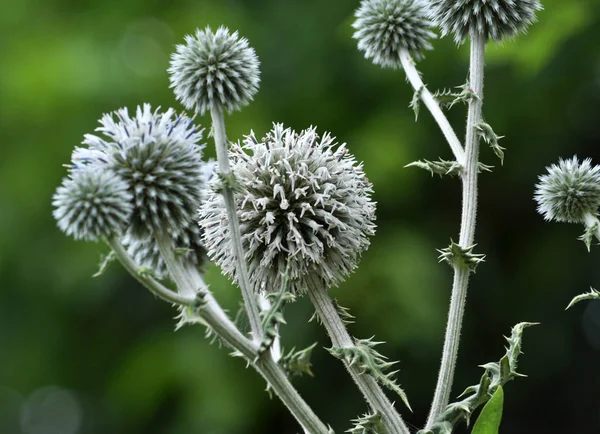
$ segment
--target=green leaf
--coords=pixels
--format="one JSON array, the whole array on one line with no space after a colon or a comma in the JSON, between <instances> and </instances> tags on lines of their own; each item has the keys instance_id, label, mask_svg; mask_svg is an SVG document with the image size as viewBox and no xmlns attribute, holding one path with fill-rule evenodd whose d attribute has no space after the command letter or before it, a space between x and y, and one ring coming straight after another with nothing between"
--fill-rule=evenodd
<instances>
[{"instance_id":1,"label":"green leaf","mask_svg":"<svg viewBox=\"0 0 600 434\"><path fill-rule=\"evenodd\" d=\"M579 295L573 298L573 299L567 307L566 310L570 308L577 303L578 303L585 300L599 300L600 298L600 292L597 290L591 287L590 292Z\"/></svg>"},{"instance_id":2,"label":"green leaf","mask_svg":"<svg viewBox=\"0 0 600 434\"><path fill-rule=\"evenodd\" d=\"M472 432L472 434L498 434L503 412L504 395L502 386L498 386L496 391L488 402L484 407L479 417L476 422Z\"/></svg>"}]
</instances>

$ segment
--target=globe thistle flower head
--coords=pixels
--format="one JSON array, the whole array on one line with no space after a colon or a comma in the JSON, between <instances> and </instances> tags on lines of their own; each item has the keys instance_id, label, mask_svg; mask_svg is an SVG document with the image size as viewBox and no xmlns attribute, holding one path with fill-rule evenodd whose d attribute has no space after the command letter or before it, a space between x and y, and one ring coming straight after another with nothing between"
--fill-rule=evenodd
<instances>
[{"instance_id":1,"label":"globe thistle flower head","mask_svg":"<svg viewBox=\"0 0 600 434\"><path fill-rule=\"evenodd\" d=\"M356 31L353 37L358 40L358 49L365 52L365 57L372 60L375 64L396 69L401 68L400 56L401 50L408 50L415 58L423 58L423 50L428 50L432 48L429 40L436 36L431 30L432 24L427 16L427 12L421 0L363 0L355 13L356 21L352 24Z\"/></svg>"},{"instance_id":2,"label":"globe thistle flower head","mask_svg":"<svg viewBox=\"0 0 600 434\"><path fill-rule=\"evenodd\" d=\"M538 0L429 0L430 16L441 29L443 36L453 34L457 44L463 43L472 31L494 41L501 41L507 38L511 38L520 33L524 33L530 25L536 21L536 12L543 8Z\"/></svg>"},{"instance_id":3,"label":"globe thistle flower head","mask_svg":"<svg viewBox=\"0 0 600 434\"><path fill-rule=\"evenodd\" d=\"M369 245L369 237L375 233L375 204L371 199L372 187L359 164L343 145L337 146L334 138L325 133L321 138L313 128L298 133L277 123L261 141L251 134L240 144L234 145L231 150L232 171L242 190L236 194L237 207L241 233L251 283L256 291L265 290L278 291L281 287L283 274L287 272L290 279L290 290L299 293L309 288L322 289L338 285L356 266L361 254ZM210 258L219 265L226 274L235 279L235 263L223 197L213 189L199 210L200 224L204 231L203 239Z\"/></svg>"},{"instance_id":4,"label":"globe thistle flower head","mask_svg":"<svg viewBox=\"0 0 600 434\"><path fill-rule=\"evenodd\" d=\"M176 52L172 55L169 69L170 81L176 97L187 109L203 114L214 106L230 112L240 109L249 104L258 90L260 79L259 61L254 49L249 46L247 39L239 36L237 32L231 33L224 27L220 27L215 33L208 27L204 30L198 29L194 35L185 36L185 44L176 46Z\"/></svg>"},{"instance_id":5,"label":"globe thistle flower head","mask_svg":"<svg viewBox=\"0 0 600 434\"><path fill-rule=\"evenodd\" d=\"M103 238L109 238L115 235L119 235L126 227L132 212L131 196L127 183L113 173L93 168L73 172L70 177L64 179L62 184L54 194L52 203L54 207L53 215L57 221L58 227L66 234L78 240L96 241Z\"/></svg>"},{"instance_id":6,"label":"globe thistle flower head","mask_svg":"<svg viewBox=\"0 0 600 434\"><path fill-rule=\"evenodd\" d=\"M585 159L580 163L576 157L566 160L560 159L558 165L554 164L547 168L548 173L539 177L539 182L536 186L534 198L538 204L538 211L546 220L551 221L574 223L583 223L585 214L590 213L595 216L600 203L600 166L591 166L591 159Z\"/></svg>"},{"instance_id":7,"label":"globe thistle flower head","mask_svg":"<svg viewBox=\"0 0 600 434\"><path fill-rule=\"evenodd\" d=\"M126 107L106 115L100 120L101 126L97 129L102 135L86 135L84 142L89 147L88 152L75 151L73 166L80 167L86 164L112 171L126 182L133 199L134 208L128 230L138 237L142 238L165 231L177 239L194 223L195 211L200 202L202 188L204 184L202 154L203 145L199 144L203 132L193 125L193 121L184 115L175 116L174 110L170 109L163 113L152 111L150 105L146 104L142 107L138 107L135 116L130 116Z\"/></svg>"}]
</instances>

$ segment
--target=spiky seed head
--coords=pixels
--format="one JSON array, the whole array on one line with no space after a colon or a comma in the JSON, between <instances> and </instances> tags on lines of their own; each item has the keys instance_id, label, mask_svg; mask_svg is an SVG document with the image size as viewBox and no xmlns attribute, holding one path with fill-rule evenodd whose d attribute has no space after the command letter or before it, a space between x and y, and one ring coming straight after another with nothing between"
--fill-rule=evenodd
<instances>
[{"instance_id":1,"label":"spiky seed head","mask_svg":"<svg viewBox=\"0 0 600 434\"><path fill-rule=\"evenodd\" d=\"M356 29L353 37L358 40L358 50L364 51L366 59L372 59L373 63L386 67L401 68L400 51L407 49L415 58L423 58L423 50L428 50L432 48L429 40L436 36L430 29L433 25L428 18L425 7L421 0L363 0L355 13L356 19L352 26Z\"/></svg>"},{"instance_id":2,"label":"spiky seed head","mask_svg":"<svg viewBox=\"0 0 600 434\"><path fill-rule=\"evenodd\" d=\"M543 9L539 0L429 0L430 16L435 23L440 27L443 37L452 33L457 44L462 44L472 31L487 38L497 41L514 37L520 33L524 33L530 25L536 21L536 12Z\"/></svg>"},{"instance_id":3,"label":"spiky seed head","mask_svg":"<svg viewBox=\"0 0 600 434\"><path fill-rule=\"evenodd\" d=\"M185 44L176 46L176 52L172 54L169 70L170 81L176 97L187 109L203 114L213 106L230 112L240 109L249 104L258 90L260 79L259 61L254 49L249 46L247 39L239 36L237 32L231 33L224 27L220 27L215 33L208 27L204 30L198 29L194 35L185 36Z\"/></svg>"},{"instance_id":4,"label":"spiky seed head","mask_svg":"<svg viewBox=\"0 0 600 434\"><path fill-rule=\"evenodd\" d=\"M314 127L298 133L277 123L262 140L257 140L253 134L246 136L243 144L232 145L230 156L232 171L241 189L235 197L243 244L251 282L255 290L281 290L283 273L287 272L290 280L290 291L301 292L308 288L327 288L338 285L356 266L361 254L369 245L369 237L375 233L375 203L371 200L372 186L364 174L362 167L347 150L345 145L337 146L333 137L326 133L320 138ZM234 255L223 197L214 188L200 209L200 224L204 231L204 241L210 258L220 266L224 273L236 280Z\"/></svg>"},{"instance_id":5,"label":"spiky seed head","mask_svg":"<svg viewBox=\"0 0 600 434\"><path fill-rule=\"evenodd\" d=\"M96 241L103 238L109 238L123 232L132 213L133 207L131 202L132 198L127 184L117 175L111 172L91 168L74 172L65 179L54 195L52 203L54 207L53 215L62 231L78 240Z\"/></svg>"},{"instance_id":6,"label":"spiky seed head","mask_svg":"<svg viewBox=\"0 0 600 434\"><path fill-rule=\"evenodd\" d=\"M111 171L125 181L133 198L134 209L128 229L135 237L143 238L165 231L176 239L180 239L195 222L195 214L200 202L205 181L203 174L202 149L204 145L199 143L202 138L202 130L193 125L193 120L184 115L176 116L174 110L170 109L163 113L152 111L148 103L142 107L137 107L135 116L130 116L126 108L104 115L97 130L101 135L86 135L84 142L88 147L87 153L79 149L74 153L73 167L99 166Z\"/></svg>"},{"instance_id":7,"label":"spiky seed head","mask_svg":"<svg viewBox=\"0 0 600 434\"><path fill-rule=\"evenodd\" d=\"M548 221L575 223L583 223L585 214L590 213L595 216L600 203L600 166L592 166L590 159L585 159L580 163L576 156L571 159L564 160L560 159L558 165L554 164L547 167L548 173L539 177L539 182L536 186L534 197L538 204L538 212Z\"/></svg>"}]
</instances>

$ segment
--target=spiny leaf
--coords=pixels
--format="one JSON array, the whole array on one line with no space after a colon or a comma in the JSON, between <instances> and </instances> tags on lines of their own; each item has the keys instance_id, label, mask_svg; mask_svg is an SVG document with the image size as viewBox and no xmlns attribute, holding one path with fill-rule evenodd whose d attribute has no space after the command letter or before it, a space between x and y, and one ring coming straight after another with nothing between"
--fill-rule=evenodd
<instances>
[{"instance_id":1,"label":"spiny leaf","mask_svg":"<svg viewBox=\"0 0 600 434\"><path fill-rule=\"evenodd\" d=\"M342 322L347 325L354 323L355 318L350 312L349 308L340 305L336 298L332 300L335 307ZM308 321L309 322L315 321L319 324L323 324L321 319L316 311L315 311Z\"/></svg>"},{"instance_id":2,"label":"spiny leaf","mask_svg":"<svg viewBox=\"0 0 600 434\"><path fill-rule=\"evenodd\" d=\"M484 407L473 428L472 434L498 434L500 425L502 418L504 398L504 394L502 386L498 386L496 391Z\"/></svg>"},{"instance_id":3,"label":"spiny leaf","mask_svg":"<svg viewBox=\"0 0 600 434\"><path fill-rule=\"evenodd\" d=\"M420 101L424 86L421 86L419 89L415 90L410 104L409 105L410 108L412 108L415 114L415 123L418 119L418 117L420 109Z\"/></svg>"},{"instance_id":4,"label":"spiny leaf","mask_svg":"<svg viewBox=\"0 0 600 434\"><path fill-rule=\"evenodd\" d=\"M379 434L385 432L382 425L381 414L376 411L373 413L368 413L356 419L352 420L354 426L350 429L345 432L352 434Z\"/></svg>"},{"instance_id":5,"label":"spiny leaf","mask_svg":"<svg viewBox=\"0 0 600 434\"><path fill-rule=\"evenodd\" d=\"M586 300L596 300L600 299L600 291L597 290L593 288L590 288L590 292L578 295L579 296L574 297L565 310L569 309L570 308L577 303Z\"/></svg>"},{"instance_id":6,"label":"spiny leaf","mask_svg":"<svg viewBox=\"0 0 600 434\"><path fill-rule=\"evenodd\" d=\"M300 376L300 375L307 374L312 377L314 375L311 369L312 365L310 359L314 348L316 347L317 343L315 343L310 346L302 350L296 351L294 347L290 352L283 356L279 363L289 377Z\"/></svg>"},{"instance_id":7,"label":"spiny leaf","mask_svg":"<svg viewBox=\"0 0 600 434\"><path fill-rule=\"evenodd\" d=\"M436 174L440 176L447 175L452 176L456 176L460 174L463 167L458 162L454 161L449 161L440 159L436 161L430 161L425 159L413 162L403 167L417 167L426 170L430 172L432 176Z\"/></svg>"},{"instance_id":8,"label":"spiny leaf","mask_svg":"<svg viewBox=\"0 0 600 434\"><path fill-rule=\"evenodd\" d=\"M485 261L485 254L474 254L473 249L477 244L464 248L462 247L451 240L450 246L444 249L437 249L440 254L439 259L440 262L445 261L451 266L463 267L467 267L471 272L475 272L477 265Z\"/></svg>"},{"instance_id":9,"label":"spiny leaf","mask_svg":"<svg viewBox=\"0 0 600 434\"><path fill-rule=\"evenodd\" d=\"M111 250L110 252L105 255L102 255L101 258L98 271L91 277L95 278L100 276L104 274L110 264L115 261L116 257L115 253Z\"/></svg>"},{"instance_id":10,"label":"spiny leaf","mask_svg":"<svg viewBox=\"0 0 600 434\"><path fill-rule=\"evenodd\" d=\"M216 183L214 188L216 192L221 193L226 189L230 189L231 191L239 193L243 193L244 189L237 179L233 173L225 174L219 172L218 174L219 182Z\"/></svg>"},{"instance_id":11,"label":"spiny leaf","mask_svg":"<svg viewBox=\"0 0 600 434\"><path fill-rule=\"evenodd\" d=\"M391 367L398 362L388 362L386 357L375 350L375 347L383 342L376 342L371 339L355 339L354 346L341 348L339 347L333 347L328 350L332 355L346 362L350 367L356 366L362 374L366 374L371 376L381 385L388 388L398 394L407 407L412 411L405 393L395 381L394 376L398 371L386 372Z\"/></svg>"},{"instance_id":12,"label":"spiny leaf","mask_svg":"<svg viewBox=\"0 0 600 434\"><path fill-rule=\"evenodd\" d=\"M505 148L501 147L498 143L499 140L505 136L496 135L491 126L485 122L481 122L475 126L475 128L480 137L488 144L496 155L500 160L503 166Z\"/></svg>"},{"instance_id":13,"label":"spiny leaf","mask_svg":"<svg viewBox=\"0 0 600 434\"><path fill-rule=\"evenodd\" d=\"M597 233L598 229L598 223L597 221L592 225L586 228L586 229L583 235L578 238L580 240L584 242L587 248L588 252L590 252L592 242Z\"/></svg>"},{"instance_id":14,"label":"spiny leaf","mask_svg":"<svg viewBox=\"0 0 600 434\"><path fill-rule=\"evenodd\" d=\"M433 94L433 96L439 103L443 107L451 109L455 104L459 103L463 103L468 104L471 100L480 98L472 91L467 83L464 84L455 88L460 90L457 92L450 89L443 89L442 91L438 91Z\"/></svg>"}]
</instances>

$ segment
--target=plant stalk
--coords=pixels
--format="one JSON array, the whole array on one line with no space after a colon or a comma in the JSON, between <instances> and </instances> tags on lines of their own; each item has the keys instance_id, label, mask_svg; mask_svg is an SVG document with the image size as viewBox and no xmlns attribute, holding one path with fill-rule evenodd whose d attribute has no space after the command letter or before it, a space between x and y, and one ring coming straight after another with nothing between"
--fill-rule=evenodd
<instances>
[{"instance_id":1,"label":"plant stalk","mask_svg":"<svg viewBox=\"0 0 600 434\"><path fill-rule=\"evenodd\" d=\"M410 434L409 430L377 382L370 376L361 372L358 367L344 362L345 365L352 378L364 396L366 400L373 409L381 414L383 424L388 434ZM310 299L315 308L317 315L327 331L332 342L333 346L343 348L353 347L354 343L346 328L345 324L340 317L337 309L326 290L320 289L308 288L308 294Z\"/></svg>"},{"instance_id":2,"label":"plant stalk","mask_svg":"<svg viewBox=\"0 0 600 434\"><path fill-rule=\"evenodd\" d=\"M247 269L241 235L232 186L225 182L223 182L223 193L227 214L230 232L230 239L233 245L234 254L237 262L236 273L237 280L241 290L253 337L256 342L262 341L263 333L261 323L257 298L251 287ZM211 109L211 114L213 125L213 132L216 149L219 171L222 176L229 177L231 173L228 154L228 142L226 134L223 110L214 106Z\"/></svg>"},{"instance_id":3,"label":"plant stalk","mask_svg":"<svg viewBox=\"0 0 600 434\"><path fill-rule=\"evenodd\" d=\"M412 86L415 92L419 92L419 96L434 118L447 141L454 155L457 162L464 167L466 162L465 151L462 146L460 141L438 103L431 93L424 84L418 71L415 66L415 62L410 54L407 50L402 50L400 54L400 59L404 70L408 80Z\"/></svg>"},{"instance_id":4,"label":"plant stalk","mask_svg":"<svg viewBox=\"0 0 600 434\"><path fill-rule=\"evenodd\" d=\"M459 245L465 250L473 245L476 223L478 185L479 137L475 127L482 121L483 88L484 80L484 56L486 41L485 36L471 32L469 85L471 89L479 98L470 98L468 113L465 146L466 160L462 177L462 212ZM433 400L425 429L430 429L433 424L449 403L458 351L462 323L466 300L467 290L470 271L467 267L455 264L453 285L441 364Z\"/></svg>"}]
</instances>

